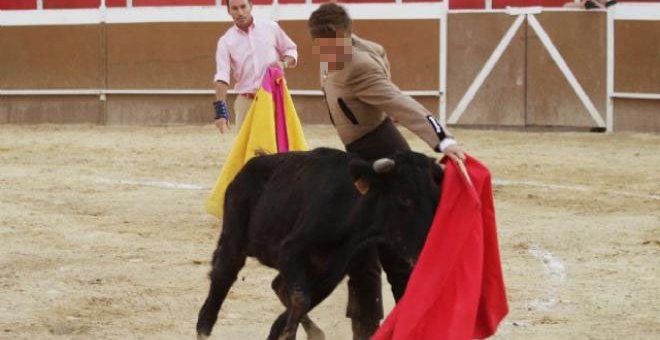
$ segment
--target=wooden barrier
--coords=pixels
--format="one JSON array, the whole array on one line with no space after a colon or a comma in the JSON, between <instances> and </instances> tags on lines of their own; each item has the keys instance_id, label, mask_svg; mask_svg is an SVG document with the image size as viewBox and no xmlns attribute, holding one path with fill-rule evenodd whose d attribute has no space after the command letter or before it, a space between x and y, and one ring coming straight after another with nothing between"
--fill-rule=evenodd
<instances>
[{"instance_id":1,"label":"wooden barrier","mask_svg":"<svg viewBox=\"0 0 660 340\"><path fill-rule=\"evenodd\" d=\"M448 16L448 31L458 33L448 35L447 112L454 113L466 94L500 42L502 38L514 23L516 18L504 13L459 13ZM480 126L489 125L516 126L520 127L524 125L525 86L524 73L524 30L515 30L511 41L490 74L479 88L465 110L455 124ZM448 113L449 118L457 116Z\"/></svg>"},{"instance_id":2,"label":"wooden barrier","mask_svg":"<svg viewBox=\"0 0 660 340\"><path fill-rule=\"evenodd\" d=\"M607 95L606 90L606 14L602 12L593 13L587 12L545 12L536 16L538 20L576 80L595 109L598 116L605 121ZM588 106L583 103L570 83L534 30L528 29L526 66L527 70L527 89L526 126L566 126L590 128L598 126L589 113Z\"/></svg>"},{"instance_id":3,"label":"wooden barrier","mask_svg":"<svg viewBox=\"0 0 660 340\"><path fill-rule=\"evenodd\" d=\"M0 122L33 123L46 112L71 110L71 117L47 120L53 122L75 121L114 124L153 124L208 123L212 116L214 57L217 40L232 24L226 20L216 22L100 23L95 25L64 25L10 26L0 28L0 48L17 51L13 54L3 54L0 74L8 74L0 82L0 89L12 92L15 96L0 96ZM393 80L405 90L438 93L439 29L437 18L422 20L356 20L354 27L357 34L383 44L388 50L392 64ZM287 71L288 87L295 91L307 91L313 94L294 96L302 121L309 123L329 123L327 107L322 100L317 57L312 54L312 42L306 27L306 20L281 20L280 24L298 45L300 60L298 67ZM419 99L431 112L438 113L438 95ZM85 104L75 108L70 105L76 89L86 91ZM50 53L44 39L55 42L60 35L68 37ZM79 110L90 110L87 104L99 100L90 118L81 118ZM23 112L27 102L33 103L32 107L40 107L37 113L28 116L16 112ZM38 63L37 56L50 55L50 59L36 66L37 72L30 72L31 65ZM57 71L49 73L49 68Z\"/></svg>"},{"instance_id":4,"label":"wooden barrier","mask_svg":"<svg viewBox=\"0 0 660 340\"><path fill-rule=\"evenodd\" d=\"M609 12L526 9L443 12L443 7L410 7L395 5L352 5L348 8L356 18L354 28L356 34L385 45L392 67L393 81L405 91L422 94L416 97L433 113L438 113L446 102L446 110L439 115L451 125L532 128L599 129L660 132L660 34L660 21L646 11L631 7ZM27 11L0 12L0 50L11 52L0 54L0 123L74 122L120 124L209 123L213 96L214 53L218 37L232 24L225 10L218 6L201 9L139 11L154 14L151 18L135 18L129 9L36 11L36 16L28 15ZM287 79L302 120L308 123L328 123L327 109L320 96L317 58L313 56L305 19L312 7L302 6L299 11L270 12L270 7L255 8L255 16L278 16L282 27L298 43L300 58L298 68L287 71ZM441 32L446 23L448 40Z\"/></svg>"},{"instance_id":5,"label":"wooden barrier","mask_svg":"<svg viewBox=\"0 0 660 340\"><path fill-rule=\"evenodd\" d=\"M609 108L613 121L613 131L660 132L660 33L660 3L654 5L637 4L618 8L608 16L608 27L611 32L611 40L608 45L609 52L613 61L609 67L608 73L612 76L608 85L608 92L611 99Z\"/></svg>"}]
</instances>

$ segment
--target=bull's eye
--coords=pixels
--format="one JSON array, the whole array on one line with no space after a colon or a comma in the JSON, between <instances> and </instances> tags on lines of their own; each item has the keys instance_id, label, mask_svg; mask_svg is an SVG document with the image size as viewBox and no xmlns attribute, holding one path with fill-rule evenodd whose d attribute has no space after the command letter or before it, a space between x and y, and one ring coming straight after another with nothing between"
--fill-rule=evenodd
<instances>
[{"instance_id":1,"label":"bull's eye","mask_svg":"<svg viewBox=\"0 0 660 340\"><path fill-rule=\"evenodd\" d=\"M398 200L399 204L405 207L411 207L413 204L413 199L407 196L402 195L398 197Z\"/></svg>"}]
</instances>

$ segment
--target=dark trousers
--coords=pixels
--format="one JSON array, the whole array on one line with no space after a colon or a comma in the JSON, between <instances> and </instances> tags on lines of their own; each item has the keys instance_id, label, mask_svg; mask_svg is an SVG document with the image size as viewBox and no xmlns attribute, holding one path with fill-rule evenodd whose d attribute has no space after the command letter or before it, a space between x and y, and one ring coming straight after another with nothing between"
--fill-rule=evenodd
<instances>
[{"instance_id":1,"label":"dark trousers","mask_svg":"<svg viewBox=\"0 0 660 340\"><path fill-rule=\"evenodd\" d=\"M396 255L395 251L385 246L371 246L356 254L348 271L349 301L347 311L347 317L363 319L367 321L378 321L384 317L382 302L381 283L381 265L385 272L395 301L399 300L403 295L411 272L411 266Z\"/></svg>"},{"instance_id":2,"label":"dark trousers","mask_svg":"<svg viewBox=\"0 0 660 340\"><path fill-rule=\"evenodd\" d=\"M405 139L389 118L386 118L377 128L351 143L346 146L346 151L357 155L366 160L371 161L388 156L399 151L406 151L411 149Z\"/></svg>"},{"instance_id":3,"label":"dark trousers","mask_svg":"<svg viewBox=\"0 0 660 340\"><path fill-rule=\"evenodd\" d=\"M347 316L352 319L354 339L359 340L368 339L377 328L383 316L381 272L381 265L385 272L395 300L397 301L402 297L411 272L410 265L397 256L395 251L385 246L379 246L373 245L354 255L348 273L349 278L348 283L349 294L347 312ZM388 156L398 151L411 150L408 144L389 118L388 118L375 129L354 142L346 146L346 150L369 161Z\"/></svg>"}]
</instances>

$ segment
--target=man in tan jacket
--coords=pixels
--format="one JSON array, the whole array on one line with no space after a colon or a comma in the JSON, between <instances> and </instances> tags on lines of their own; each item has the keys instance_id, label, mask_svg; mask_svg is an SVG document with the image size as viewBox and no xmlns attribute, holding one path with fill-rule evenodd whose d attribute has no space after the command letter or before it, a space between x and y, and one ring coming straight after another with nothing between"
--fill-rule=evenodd
<instances>
[{"instance_id":1,"label":"man in tan jacket","mask_svg":"<svg viewBox=\"0 0 660 340\"><path fill-rule=\"evenodd\" d=\"M331 120L348 152L354 153L368 160L374 160L402 150L410 150L409 145L393 123L391 117L425 141L435 151L442 152L456 162L463 163L465 156L460 147L428 110L412 98L402 93L400 89L390 81L389 65L384 48L376 43L355 36L352 32L351 19L343 7L333 3L325 3L313 12L308 21L308 27L314 43L314 52L320 56L322 84ZM371 248L357 255L348 271L349 298L347 316L352 318L354 340L368 340L378 326L383 313L379 260L387 275L396 301L402 296L412 269L408 263L403 263L393 250L380 246Z\"/></svg>"}]
</instances>

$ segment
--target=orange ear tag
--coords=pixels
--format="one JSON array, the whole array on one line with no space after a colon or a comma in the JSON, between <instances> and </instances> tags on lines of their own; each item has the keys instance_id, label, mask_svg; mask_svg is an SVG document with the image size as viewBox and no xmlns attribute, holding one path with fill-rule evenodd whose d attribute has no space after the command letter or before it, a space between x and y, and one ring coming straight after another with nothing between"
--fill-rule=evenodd
<instances>
[{"instance_id":1,"label":"orange ear tag","mask_svg":"<svg viewBox=\"0 0 660 340\"><path fill-rule=\"evenodd\" d=\"M360 194L365 195L369 190L369 184L366 180L362 179L357 179L359 180L354 181L354 185L356 188L360 193Z\"/></svg>"}]
</instances>

